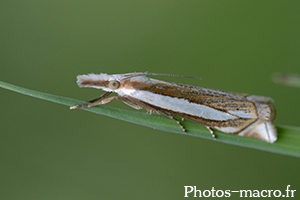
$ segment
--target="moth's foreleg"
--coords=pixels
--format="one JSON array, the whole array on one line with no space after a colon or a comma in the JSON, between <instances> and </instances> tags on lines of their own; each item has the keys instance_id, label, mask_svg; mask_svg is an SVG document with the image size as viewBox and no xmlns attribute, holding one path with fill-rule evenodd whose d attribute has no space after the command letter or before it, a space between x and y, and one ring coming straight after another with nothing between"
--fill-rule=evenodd
<instances>
[{"instance_id":1,"label":"moth's foreleg","mask_svg":"<svg viewBox=\"0 0 300 200\"><path fill-rule=\"evenodd\" d=\"M84 108L88 107L92 107L94 106L106 104L110 102L115 99L116 99L117 96L112 96L114 97L110 97L103 100L102 101L90 104L82 105L78 105L70 107L70 109Z\"/></svg>"},{"instance_id":2,"label":"moth's foreleg","mask_svg":"<svg viewBox=\"0 0 300 200\"><path fill-rule=\"evenodd\" d=\"M106 97L113 92L105 92L105 93L96 98L89 101L88 102L92 103L96 101L102 99L100 98L105 98Z\"/></svg>"}]
</instances>

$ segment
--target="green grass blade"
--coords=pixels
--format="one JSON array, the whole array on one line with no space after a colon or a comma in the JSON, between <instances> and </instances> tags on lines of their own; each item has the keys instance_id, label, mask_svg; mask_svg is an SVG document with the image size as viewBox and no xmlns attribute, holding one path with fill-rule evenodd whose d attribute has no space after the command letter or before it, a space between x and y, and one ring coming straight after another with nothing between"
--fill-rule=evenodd
<instances>
[{"instance_id":1,"label":"green grass blade","mask_svg":"<svg viewBox=\"0 0 300 200\"><path fill-rule=\"evenodd\" d=\"M207 129L203 126L186 120L182 122L187 130L187 134L183 133L180 127L170 119L162 115L150 114L140 112L136 112L105 106L97 106L90 108L82 108L84 110L126 121L146 126L165 131L200 137L208 139L213 139ZM254 138L248 138L220 132L215 130L215 133L217 137L217 141L260 150L270 152L291 156L300 157L300 127L284 126L277 126L278 132L278 140L273 144L268 143ZM69 98L59 96L36 91L16 86L0 81L0 87L23 94L45 100L69 106L86 103L86 102ZM76 112L76 110L70 110L70 112Z\"/></svg>"}]
</instances>

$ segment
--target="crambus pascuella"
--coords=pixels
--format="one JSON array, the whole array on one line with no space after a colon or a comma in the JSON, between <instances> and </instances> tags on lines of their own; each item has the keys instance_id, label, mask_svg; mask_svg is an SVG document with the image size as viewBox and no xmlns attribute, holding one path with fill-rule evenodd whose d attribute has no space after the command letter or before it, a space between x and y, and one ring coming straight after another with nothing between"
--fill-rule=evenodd
<instances>
[{"instance_id":1,"label":"crambus pascuella","mask_svg":"<svg viewBox=\"0 0 300 200\"><path fill-rule=\"evenodd\" d=\"M224 132L244 136L257 138L272 143L276 141L277 137L276 128L272 122L275 117L275 111L272 98L267 97L234 93L194 86L158 80L146 77L146 75L162 75L180 77L188 77L177 75L149 73L139 73L118 74L109 75L104 73L96 74L81 75L77 76L77 84L81 87L90 87L104 90L106 92L100 96L88 102L92 104L71 106L70 109L89 107L108 103L114 99L117 99L136 109L145 109L151 113L155 113L164 115L170 118L180 125L183 131L186 132L180 121L173 117L173 114L183 119L187 119L206 126L214 138L216 137L210 127ZM99 102L92 103L108 96L113 92L118 94L115 96L109 97Z\"/></svg>"}]
</instances>

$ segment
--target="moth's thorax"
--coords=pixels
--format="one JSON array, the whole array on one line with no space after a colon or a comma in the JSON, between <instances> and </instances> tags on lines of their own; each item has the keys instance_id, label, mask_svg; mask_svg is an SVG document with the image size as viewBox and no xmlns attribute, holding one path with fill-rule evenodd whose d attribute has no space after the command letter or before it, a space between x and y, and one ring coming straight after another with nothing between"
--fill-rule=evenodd
<instances>
[{"instance_id":1,"label":"moth's thorax","mask_svg":"<svg viewBox=\"0 0 300 200\"><path fill-rule=\"evenodd\" d=\"M117 89L137 89L146 85L151 84L151 79L147 77L143 76L139 76L135 77L129 78L121 80L120 81L120 87Z\"/></svg>"},{"instance_id":2,"label":"moth's thorax","mask_svg":"<svg viewBox=\"0 0 300 200\"><path fill-rule=\"evenodd\" d=\"M127 78L120 81L120 85L118 89L117 89L112 92L115 92L122 96L127 95L131 95L131 94L141 90L146 90L158 80L147 78L149 77L141 76L136 76L138 77Z\"/></svg>"}]
</instances>

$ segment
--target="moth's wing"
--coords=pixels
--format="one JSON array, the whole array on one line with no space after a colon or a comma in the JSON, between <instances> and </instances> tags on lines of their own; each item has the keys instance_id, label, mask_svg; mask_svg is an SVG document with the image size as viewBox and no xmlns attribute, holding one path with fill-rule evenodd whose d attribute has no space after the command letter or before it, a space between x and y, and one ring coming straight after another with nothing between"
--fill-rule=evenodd
<instances>
[{"instance_id":1,"label":"moth's wing","mask_svg":"<svg viewBox=\"0 0 300 200\"><path fill-rule=\"evenodd\" d=\"M203 94L191 88L184 90L181 88L173 87L165 92L157 90L137 90L131 91L130 95L127 95L135 101L140 101L136 103L138 104L142 102L147 106L142 106L143 108L148 107L154 108L157 110L161 109L165 112L168 112L178 116L213 128L222 127L223 131L229 133L235 133L245 128L257 119L257 114L253 103L241 98L239 99L230 93L223 92L223 96L214 95L215 91L210 90L203 93L208 98L202 98ZM159 89L168 87L164 85L160 85ZM208 90L207 88L202 90ZM186 94L182 96L185 92Z\"/></svg>"},{"instance_id":2,"label":"moth's wing","mask_svg":"<svg viewBox=\"0 0 300 200\"><path fill-rule=\"evenodd\" d=\"M275 127L273 123L271 122L267 122L260 120L257 121L249 126L244 130L239 133L238 134L238 135L243 136L257 138L263 140L267 142L274 143L277 139L277 132Z\"/></svg>"}]
</instances>

